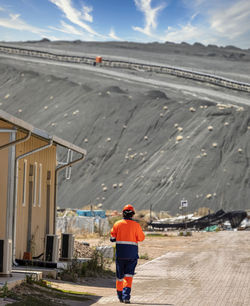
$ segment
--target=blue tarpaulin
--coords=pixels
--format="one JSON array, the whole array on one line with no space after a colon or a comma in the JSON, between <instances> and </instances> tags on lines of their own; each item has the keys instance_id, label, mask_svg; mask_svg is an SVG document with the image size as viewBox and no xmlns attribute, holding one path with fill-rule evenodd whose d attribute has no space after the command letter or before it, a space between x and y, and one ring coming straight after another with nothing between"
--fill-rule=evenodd
<instances>
[{"instance_id":1,"label":"blue tarpaulin","mask_svg":"<svg viewBox=\"0 0 250 306\"><path fill-rule=\"evenodd\" d=\"M97 217L106 218L106 215L104 210L78 210L76 211L77 215L81 216L90 217Z\"/></svg>"}]
</instances>

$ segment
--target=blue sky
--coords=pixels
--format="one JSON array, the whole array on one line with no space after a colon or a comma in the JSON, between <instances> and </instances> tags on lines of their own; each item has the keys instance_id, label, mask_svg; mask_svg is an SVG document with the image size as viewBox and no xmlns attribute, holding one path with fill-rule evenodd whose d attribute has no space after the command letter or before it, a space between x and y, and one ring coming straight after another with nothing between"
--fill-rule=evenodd
<instances>
[{"instance_id":1,"label":"blue sky","mask_svg":"<svg viewBox=\"0 0 250 306\"><path fill-rule=\"evenodd\" d=\"M233 45L243 48L250 48L250 0L245 0L0 0L0 41L16 41L39 40L45 37L51 40L72 40L93 41L125 41L150 42L155 41L162 42L169 41L178 43L183 42L191 43L199 42L205 44L216 44L220 46Z\"/></svg>"}]
</instances>

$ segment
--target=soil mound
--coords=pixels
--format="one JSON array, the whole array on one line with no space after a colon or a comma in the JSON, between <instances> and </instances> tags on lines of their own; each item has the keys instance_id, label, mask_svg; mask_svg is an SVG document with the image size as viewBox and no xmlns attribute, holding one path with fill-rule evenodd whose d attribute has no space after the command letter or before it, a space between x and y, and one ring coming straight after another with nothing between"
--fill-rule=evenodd
<instances>
[{"instance_id":1,"label":"soil mound","mask_svg":"<svg viewBox=\"0 0 250 306\"><path fill-rule=\"evenodd\" d=\"M107 92L120 94L124 94L127 93L118 86L111 86L106 88L105 88L104 92L108 93Z\"/></svg>"},{"instance_id":2,"label":"soil mound","mask_svg":"<svg viewBox=\"0 0 250 306\"><path fill-rule=\"evenodd\" d=\"M163 99L167 100L168 99L167 95L163 92L158 90L150 90L152 91L148 91L146 95L151 99Z\"/></svg>"},{"instance_id":3,"label":"soil mound","mask_svg":"<svg viewBox=\"0 0 250 306\"><path fill-rule=\"evenodd\" d=\"M0 108L34 125L86 149L88 153L85 161L72 168L72 179L66 181L62 172L59 176L58 206L63 207L79 208L91 204L96 205L102 203L104 209L120 209L127 203L135 203L137 209L149 209L152 204L154 210L166 210L171 214L179 211L180 202L184 197L189 203L189 208L192 212L200 207L207 207L215 211L222 208L224 211L248 208L250 195L250 170L249 166L250 152L250 108L230 105L225 102L212 101L203 96L172 89L165 92L146 85L100 76L89 71L77 71L73 68L28 63L0 58L0 81L1 85ZM59 153L57 158L63 163L67 157ZM187 80L177 79L186 84ZM224 89L216 88L217 92Z\"/></svg>"}]
</instances>

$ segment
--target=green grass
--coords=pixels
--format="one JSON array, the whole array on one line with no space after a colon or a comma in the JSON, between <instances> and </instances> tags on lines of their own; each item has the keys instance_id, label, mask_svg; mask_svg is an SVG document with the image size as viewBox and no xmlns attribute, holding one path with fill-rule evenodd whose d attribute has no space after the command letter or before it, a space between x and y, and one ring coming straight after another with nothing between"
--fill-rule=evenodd
<instances>
[{"instance_id":1,"label":"green grass","mask_svg":"<svg viewBox=\"0 0 250 306\"><path fill-rule=\"evenodd\" d=\"M9 305L18 306L54 306L65 305L67 304L57 303L54 301L50 301L50 300L43 297L44 298L33 296L26 296L19 301L12 303Z\"/></svg>"},{"instance_id":2,"label":"green grass","mask_svg":"<svg viewBox=\"0 0 250 306\"><path fill-rule=\"evenodd\" d=\"M63 290L55 288L48 287L47 282L45 281L38 281L40 282L35 282L31 284L29 283L24 283L19 286L16 291L10 290L8 296L17 301L10 305L23 306L51 306L68 305L63 302L65 300L79 301L82 302L89 300L89 298L85 295L89 295L96 296L93 294L76 292L68 290Z\"/></svg>"},{"instance_id":3,"label":"green grass","mask_svg":"<svg viewBox=\"0 0 250 306\"><path fill-rule=\"evenodd\" d=\"M88 298L84 295L90 295L94 296L95 294L88 293L86 292L82 292L67 290L51 287L50 286L50 282L46 282L46 286L42 285L40 289L39 287L40 287L39 283L34 284L38 292L39 291L44 292L53 298L67 299L83 301L81 300L88 300Z\"/></svg>"},{"instance_id":4,"label":"green grass","mask_svg":"<svg viewBox=\"0 0 250 306\"><path fill-rule=\"evenodd\" d=\"M149 257L147 253L141 255L140 254L139 259L149 260Z\"/></svg>"},{"instance_id":5,"label":"green grass","mask_svg":"<svg viewBox=\"0 0 250 306\"><path fill-rule=\"evenodd\" d=\"M0 297L3 298L8 296L9 292L8 285L7 287L7 282L5 282L5 283L1 289L0 290Z\"/></svg>"},{"instance_id":6,"label":"green grass","mask_svg":"<svg viewBox=\"0 0 250 306\"><path fill-rule=\"evenodd\" d=\"M146 237L166 237L166 235L161 233L153 233L149 234L146 234Z\"/></svg>"},{"instance_id":7,"label":"green grass","mask_svg":"<svg viewBox=\"0 0 250 306\"><path fill-rule=\"evenodd\" d=\"M83 297L82 296L84 295L95 296L95 294L86 292L81 292L68 290L56 288L54 287L49 287L50 286L50 282L47 282L47 285L49 289L56 292L65 294L76 295L72 297L77 298L79 296Z\"/></svg>"}]
</instances>

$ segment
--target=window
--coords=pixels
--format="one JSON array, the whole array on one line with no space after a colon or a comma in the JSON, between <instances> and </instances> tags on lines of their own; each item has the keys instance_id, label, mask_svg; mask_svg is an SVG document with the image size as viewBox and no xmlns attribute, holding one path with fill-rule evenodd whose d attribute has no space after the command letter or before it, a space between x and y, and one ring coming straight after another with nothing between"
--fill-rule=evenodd
<instances>
[{"instance_id":1,"label":"window","mask_svg":"<svg viewBox=\"0 0 250 306\"><path fill-rule=\"evenodd\" d=\"M38 207L41 207L42 193L42 165L40 162L39 167L38 183Z\"/></svg>"},{"instance_id":2,"label":"window","mask_svg":"<svg viewBox=\"0 0 250 306\"><path fill-rule=\"evenodd\" d=\"M26 204L26 182L27 178L26 180L27 176L27 160L24 160L23 169L23 186L22 201L22 205L25 206Z\"/></svg>"},{"instance_id":3,"label":"window","mask_svg":"<svg viewBox=\"0 0 250 306\"><path fill-rule=\"evenodd\" d=\"M33 191L34 189L33 200L33 204L34 208L36 206L37 198L37 162L35 162L34 165L34 187Z\"/></svg>"}]
</instances>

